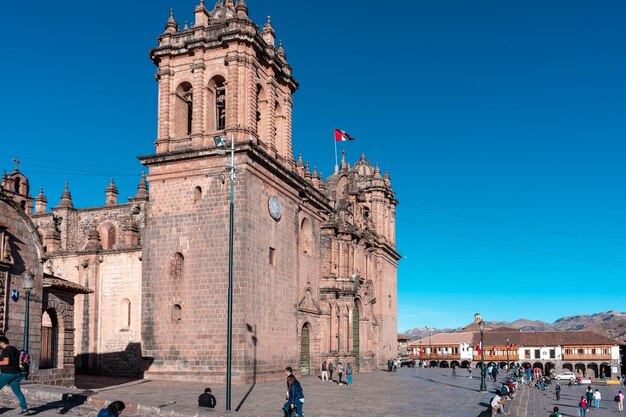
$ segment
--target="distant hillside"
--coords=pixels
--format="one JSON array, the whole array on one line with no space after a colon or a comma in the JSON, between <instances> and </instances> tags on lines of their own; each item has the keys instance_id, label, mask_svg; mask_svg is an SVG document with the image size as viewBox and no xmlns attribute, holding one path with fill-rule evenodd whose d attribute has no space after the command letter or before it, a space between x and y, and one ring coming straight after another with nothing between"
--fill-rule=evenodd
<instances>
[{"instance_id":1,"label":"distant hillside","mask_svg":"<svg viewBox=\"0 0 626 417\"><path fill-rule=\"evenodd\" d=\"M626 341L626 313L614 311L609 311L590 315L579 315L561 318L552 323L548 323L538 320L518 319L512 322L498 321L486 322L491 328L504 327L514 328L524 331L557 331L580 330L589 330L619 340ZM414 340L428 336L428 331L423 327L409 330L403 334ZM458 329L433 329L432 334L447 332L451 332Z\"/></svg>"}]
</instances>

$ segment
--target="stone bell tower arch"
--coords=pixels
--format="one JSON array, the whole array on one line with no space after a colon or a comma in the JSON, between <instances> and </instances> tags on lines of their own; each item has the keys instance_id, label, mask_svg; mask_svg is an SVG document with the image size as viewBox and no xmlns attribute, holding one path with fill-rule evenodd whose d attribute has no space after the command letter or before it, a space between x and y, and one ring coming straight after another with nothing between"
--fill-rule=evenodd
<instances>
[{"instance_id":1,"label":"stone bell tower arch","mask_svg":"<svg viewBox=\"0 0 626 417\"><path fill-rule=\"evenodd\" d=\"M292 95L298 88L281 42L277 49L274 29L269 16L261 32L249 18L246 1L217 1L213 10L209 11L202 0L194 10L195 20L193 25L180 28L171 10L163 32L158 39L158 46L150 51L150 57L157 67L156 78L159 84L158 105L158 136L155 143L157 154L182 150L213 147L213 136L234 134L236 142L252 142L293 169L294 165L292 142Z\"/></svg>"}]
</instances>

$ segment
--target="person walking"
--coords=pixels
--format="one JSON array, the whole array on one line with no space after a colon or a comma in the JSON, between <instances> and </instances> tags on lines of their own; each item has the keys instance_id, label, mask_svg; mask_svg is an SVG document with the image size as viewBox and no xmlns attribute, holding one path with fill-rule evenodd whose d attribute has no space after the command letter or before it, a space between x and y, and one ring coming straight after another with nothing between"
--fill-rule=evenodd
<instances>
[{"instance_id":1,"label":"person walking","mask_svg":"<svg viewBox=\"0 0 626 417\"><path fill-rule=\"evenodd\" d=\"M555 390L556 398L557 401L561 401L560 400L561 387L559 383L557 382L555 386Z\"/></svg>"},{"instance_id":2,"label":"person walking","mask_svg":"<svg viewBox=\"0 0 626 417\"><path fill-rule=\"evenodd\" d=\"M329 381L333 381L333 379L334 365L332 361L329 361L328 365Z\"/></svg>"},{"instance_id":3,"label":"person walking","mask_svg":"<svg viewBox=\"0 0 626 417\"><path fill-rule=\"evenodd\" d=\"M20 414L29 414L25 398L21 390L20 385L22 378L22 372L19 366L19 359L20 353L17 348L9 344L8 338L4 336L0 336L0 348L2 351L0 354L0 389L1 389L8 385L20 403L21 409Z\"/></svg>"},{"instance_id":4,"label":"person walking","mask_svg":"<svg viewBox=\"0 0 626 417\"><path fill-rule=\"evenodd\" d=\"M578 404L578 409L577 409L579 417L586 417L587 403L586 396L582 395Z\"/></svg>"},{"instance_id":5,"label":"person walking","mask_svg":"<svg viewBox=\"0 0 626 417\"><path fill-rule=\"evenodd\" d=\"M452 364L452 377L455 378L457 377L456 370L456 365L454 364Z\"/></svg>"},{"instance_id":6,"label":"person walking","mask_svg":"<svg viewBox=\"0 0 626 417\"><path fill-rule=\"evenodd\" d=\"M586 391L585 396L587 401L586 405L587 411L590 408L593 401L593 396L594 398L593 392L591 386L589 386Z\"/></svg>"},{"instance_id":7,"label":"person walking","mask_svg":"<svg viewBox=\"0 0 626 417\"><path fill-rule=\"evenodd\" d=\"M497 365L494 365L492 369L492 374L493 382L496 383L497 381L498 372L498 368Z\"/></svg>"},{"instance_id":8,"label":"person walking","mask_svg":"<svg viewBox=\"0 0 626 417\"><path fill-rule=\"evenodd\" d=\"M601 398L601 394L597 388L593 394L594 407L597 411L599 409L600 405Z\"/></svg>"},{"instance_id":9,"label":"person walking","mask_svg":"<svg viewBox=\"0 0 626 417\"><path fill-rule=\"evenodd\" d=\"M340 361L337 366L338 380L338 385L341 385L342 383L343 372L344 370L343 366Z\"/></svg>"},{"instance_id":10,"label":"person walking","mask_svg":"<svg viewBox=\"0 0 626 417\"><path fill-rule=\"evenodd\" d=\"M290 417L295 409L299 417L304 417L302 410L304 402L304 397L303 390L299 381L292 374L288 376L287 381L289 385L289 394L286 402L283 407L284 415L286 417Z\"/></svg>"},{"instance_id":11,"label":"person walking","mask_svg":"<svg viewBox=\"0 0 626 417\"><path fill-rule=\"evenodd\" d=\"M352 367L350 363L348 363L346 367L346 377L348 385L351 386L353 381L352 379L353 371Z\"/></svg>"},{"instance_id":12,"label":"person walking","mask_svg":"<svg viewBox=\"0 0 626 417\"><path fill-rule=\"evenodd\" d=\"M619 413L623 412L623 408L624 396L621 391L619 391L615 398L615 399L618 404L618 411Z\"/></svg>"},{"instance_id":13,"label":"person walking","mask_svg":"<svg viewBox=\"0 0 626 417\"><path fill-rule=\"evenodd\" d=\"M328 380L327 363L328 362L324 361L323 362L321 366L321 377L322 381Z\"/></svg>"}]
</instances>

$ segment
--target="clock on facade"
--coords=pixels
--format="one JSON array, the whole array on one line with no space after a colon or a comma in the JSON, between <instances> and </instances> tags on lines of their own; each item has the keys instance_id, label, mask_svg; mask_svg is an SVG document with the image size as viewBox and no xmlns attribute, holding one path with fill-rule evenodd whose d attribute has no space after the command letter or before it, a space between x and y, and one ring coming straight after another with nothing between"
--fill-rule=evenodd
<instances>
[{"instance_id":1,"label":"clock on facade","mask_svg":"<svg viewBox=\"0 0 626 417\"><path fill-rule=\"evenodd\" d=\"M274 220L278 221L280 218L282 214L282 210L280 200L275 196L271 196L268 201L268 207L270 215Z\"/></svg>"}]
</instances>

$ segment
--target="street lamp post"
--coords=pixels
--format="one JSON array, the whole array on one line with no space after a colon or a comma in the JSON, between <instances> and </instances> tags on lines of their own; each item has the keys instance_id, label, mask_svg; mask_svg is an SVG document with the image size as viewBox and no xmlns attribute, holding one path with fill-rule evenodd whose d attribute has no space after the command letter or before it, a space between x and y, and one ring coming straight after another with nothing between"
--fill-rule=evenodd
<instances>
[{"instance_id":1,"label":"street lamp post","mask_svg":"<svg viewBox=\"0 0 626 417\"><path fill-rule=\"evenodd\" d=\"M23 346L24 352L28 353L29 347L29 315L30 293L33 288L34 284L34 274L29 268L21 275L22 281L22 286L24 290L26 295L25 300L25 309L24 332L24 339Z\"/></svg>"},{"instance_id":2,"label":"street lamp post","mask_svg":"<svg viewBox=\"0 0 626 417\"><path fill-rule=\"evenodd\" d=\"M434 328L434 326L430 327L430 329L427 325L426 328L428 330L429 334L429 353L428 358L431 359L432 359L433 352L432 349L432 331ZM430 362L429 365L430 367Z\"/></svg>"},{"instance_id":3,"label":"street lamp post","mask_svg":"<svg viewBox=\"0 0 626 417\"><path fill-rule=\"evenodd\" d=\"M224 166L229 173L229 191L230 195L229 212L229 245L228 268L228 300L227 323L227 363L226 386L226 410L231 410L231 390L232 368L232 321L233 285L233 253L234 231L234 181L236 177L236 169L234 157L235 142L234 138L234 134L231 133L230 162ZM215 136L214 140L216 147L220 148L225 153L226 144L224 138L220 136Z\"/></svg>"},{"instance_id":4,"label":"street lamp post","mask_svg":"<svg viewBox=\"0 0 626 417\"><path fill-rule=\"evenodd\" d=\"M507 360L507 373L510 369L509 354L510 347L509 340L509 339L510 338L506 337L506 342Z\"/></svg>"},{"instance_id":5,"label":"street lamp post","mask_svg":"<svg viewBox=\"0 0 626 417\"><path fill-rule=\"evenodd\" d=\"M484 327L484 321L481 320L479 323L480 331L480 343L479 345L481 349L481 381L479 391L483 392L487 391L485 380L485 374L484 351L483 339Z\"/></svg>"}]
</instances>

